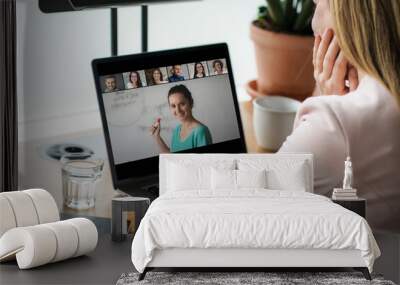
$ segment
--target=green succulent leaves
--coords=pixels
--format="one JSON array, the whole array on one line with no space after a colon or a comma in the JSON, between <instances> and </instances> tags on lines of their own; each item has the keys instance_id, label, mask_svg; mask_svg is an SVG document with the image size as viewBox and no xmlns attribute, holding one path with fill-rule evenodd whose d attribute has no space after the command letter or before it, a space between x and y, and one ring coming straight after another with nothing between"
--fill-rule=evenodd
<instances>
[{"instance_id":1,"label":"green succulent leaves","mask_svg":"<svg viewBox=\"0 0 400 285\"><path fill-rule=\"evenodd\" d=\"M313 0L266 0L266 6L259 7L258 16L256 23L260 27L277 32L287 33L291 34L308 35L312 35L311 22L314 11L314 5Z\"/></svg>"}]
</instances>

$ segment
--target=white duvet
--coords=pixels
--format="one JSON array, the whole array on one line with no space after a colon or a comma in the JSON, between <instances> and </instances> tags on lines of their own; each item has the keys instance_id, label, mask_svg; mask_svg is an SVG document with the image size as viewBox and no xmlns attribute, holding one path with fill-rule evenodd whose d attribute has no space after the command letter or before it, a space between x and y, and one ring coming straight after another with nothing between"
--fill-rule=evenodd
<instances>
[{"instance_id":1,"label":"white duvet","mask_svg":"<svg viewBox=\"0 0 400 285\"><path fill-rule=\"evenodd\" d=\"M200 196L197 191L187 191L167 193L161 196L153 202L141 222L132 244L132 261L136 269L141 273L152 258L155 249L176 248L255 248L326 249L359 249L367 267L372 271L374 260L381 254L367 222L360 216L334 203L325 197L305 192L249 189L232 192L220 193L217 197L203 192Z\"/></svg>"}]
</instances>

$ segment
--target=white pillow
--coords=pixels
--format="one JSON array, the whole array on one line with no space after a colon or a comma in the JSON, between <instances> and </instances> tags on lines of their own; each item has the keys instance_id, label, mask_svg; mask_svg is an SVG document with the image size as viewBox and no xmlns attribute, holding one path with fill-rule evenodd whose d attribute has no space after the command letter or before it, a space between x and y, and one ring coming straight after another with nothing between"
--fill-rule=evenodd
<instances>
[{"instance_id":1,"label":"white pillow","mask_svg":"<svg viewBox=\"0 0 400 285\"><path fill-rule=\"evenodd\" d=\"M304 174L307 172L305 163L301 164L297 164L293 166L290 170L284 171L277 169L271 170L273 171L268 171L267 178L268 176L268 185L270 189L286 190L295 191L299 191L306 192L309 184L307 175Z\"/></svg>"},{"instance_id":2,"label":"white pillow","mask_svg":"<svg viewBox=\"0 0 400 285\"><path fill-rule=\"evenodd\" d=\"M211 182L213 190L239 190L242 188L266 188L266 171L264 170L255 171L235 170L227 170L215 169L213 168L211 172Z\"/></svg>"},{"instance_id":3,"label":"white pillow","mask_svg":"<svg viewBox=\"0 0 400 285\"><path fill-rule=\"evenodd\" d=\"M267 186L267 177L266 175L267 173L265 169L261 170L256 170L252 171L242 170L236 170L236 176L237 188L266 188Z\"/></svg>"},{"instance_id":4,"label":"white pillow","mask_svg":"<svg viewBox=\"0 0 400 285\"><path fill-rule=\"evenodd\" d=\"M308 178L311 177L309 168L307 164L304 160L272 159L268 160L256 159L238 159L237 163L239 170L260 170L265 169L267 178L267 186L266 188L274 190L306 191L309 189L310 182Z\"/></svg>"},{"instance_id":5,"label":"white pillow","mask_svg":"<svg viewBox=\"0 0 400 285\"><path fill-rule=\"evenodd\" d=\"M211 168L220 169L234 169L236 161L232 160L198 161L189 159L182 160L168 161L167 166L167 177L166 181L167 187L167 191L173 191L198 190L211 190Z\"/></svg>"},{"instance_id":6,"label":"white pillow","mask_svg":"<svg viewBox=\"0 0 400 285\"><path fill-rule=\"evenodd\" d=\"M210 171L210 167L201 167L195 166L187 167L181 164L171 162L168 166L168 173L169 171L168 180L168 188L172 191L181 191L197 189L207 189L209 185L208 180L209 182Z\"/></svg>"},{"instance_id":7,"label":"white pillow","mask_svg":"<svg viewBox=\"0 0 400 285\"><path fill-rule=\"evenodd\" d=\"M229 190L235 190L236 188L236 170L222 169L220 169L212 168L211 173L211 188L214 190L222 190L220 189Z\"/></svg>"}]
</instances>

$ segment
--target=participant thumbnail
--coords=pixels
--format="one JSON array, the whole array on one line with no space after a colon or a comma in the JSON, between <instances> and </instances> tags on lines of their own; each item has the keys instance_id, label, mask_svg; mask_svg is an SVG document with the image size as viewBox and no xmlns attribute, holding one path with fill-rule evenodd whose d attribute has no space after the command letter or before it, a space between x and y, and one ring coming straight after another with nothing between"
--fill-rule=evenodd
<instances>
[{"instance_id":1,"label":"participant thumbnail","mask_svg":"<svg viewBox=\"0 0 400 285\"><path fill-rule=\"evenodd\" d=\"M216 60L212 60L208 61L208 67L210 71L211 75L216 75L225 74L227 73L227 69L226 60L224 59L214 59Z\"/></svg>"},{"instance_id":2,"label":"participant thumbnail","mask_svg":"<svg viewBox=\"0 0 400 285\"><path fill-rule=\"evenodd\" d=\"M197 62L188 64L189 73L190 79L201 78L203 78L209 76L209 72L207 66L207 62L205 61L201 62Z\"/></svg>"},{"instance_id":3,"label":"participant thumbnail","mask_svg":"<svg viewBox=\"0 0 400 285\"><path fill-rule=\"evenodd\" d=\"M157 67L159 68L154 68L145 70L145 74L147 83L148 86L157 85L161 84L168 83L167 76L167 71L166 67Z\"/></svg>"},{"instance_id":4,"label":"participant thumbnail","mask_svg":"<svg viewBox=\"0 0 400 285\"><path fill-rule=\"evenodd\" d=\"M122 74L112 74L114 75L109 75L103 76L100 78L101 86L103 93L107 93L119 91L124 89L124 84Z\"/></svg>"},{"instance_id":5,"label":"participant thumbnail","mask_svg":"<svg viewBox=\"0 0 400 285\"><path fill-rule=\"evenodd\" d=\"M125 84L125 88L127 89L131 89L138 88L146 86L146 82L145 75L143 70L139 70L141 71L133 71L124 73L123 76Z\"/></svg>"},{"instance_id":6,"label":"participant thumbnail","mask_svg":"<svg viewBox=\"0 0 400 285\"><path fill-rule=\"evenodd\" d=\"M169 66L167 67L169 78L168 76L168 81L170 82L174 82L181 81L189 79L189 76L186 64L175 64L177 65Z\"/></svg>"}]
</instances>

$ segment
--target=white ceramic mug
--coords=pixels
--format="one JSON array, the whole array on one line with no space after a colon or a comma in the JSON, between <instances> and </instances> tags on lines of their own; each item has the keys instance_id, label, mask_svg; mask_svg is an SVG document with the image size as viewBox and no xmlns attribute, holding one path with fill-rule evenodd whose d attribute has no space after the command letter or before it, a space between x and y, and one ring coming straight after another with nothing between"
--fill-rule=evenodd
<instances>
[{"instance_id":1,"label":"white ceramic mug","mask_svg":"<svg viewBox=\"0 0 400 285\"><path fill-rule=\"evenodd\" d=\"M282 143L286 140L287 136L291 134L296 113L301 103L298 101L290 98L279 96L268 96L259 97L253 100L253 126L257 144L262 147L271 150L277 150L281 147Z\"/></svg>"}]
</instances>

